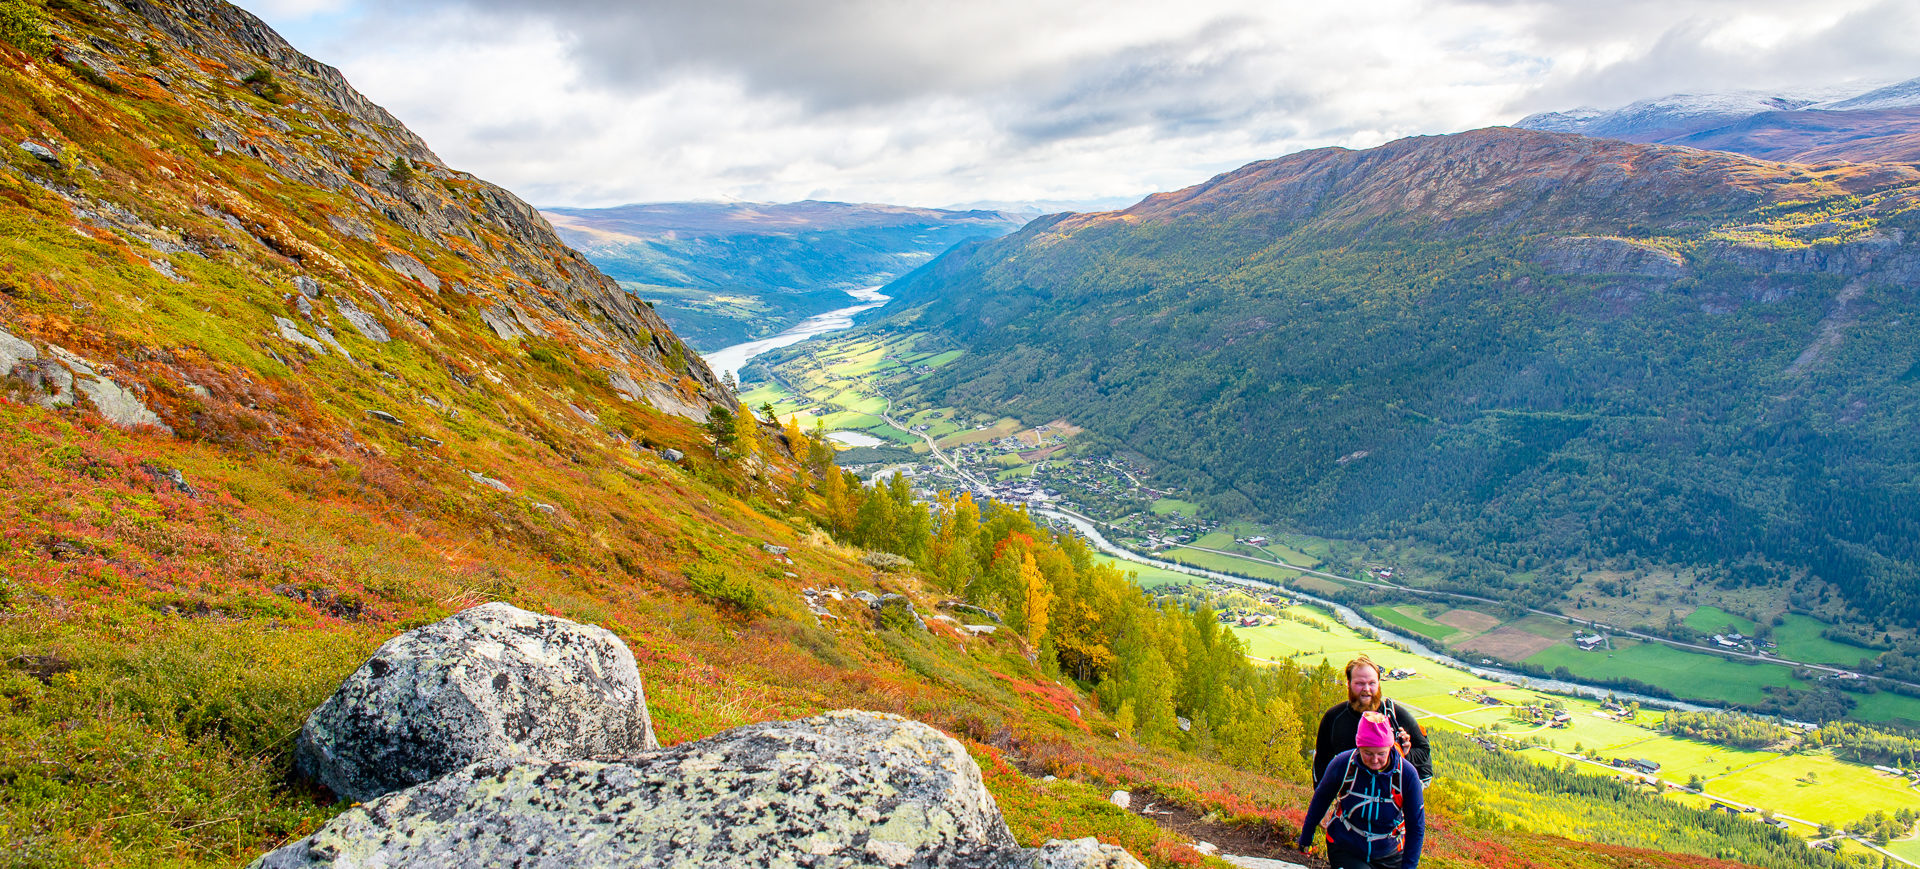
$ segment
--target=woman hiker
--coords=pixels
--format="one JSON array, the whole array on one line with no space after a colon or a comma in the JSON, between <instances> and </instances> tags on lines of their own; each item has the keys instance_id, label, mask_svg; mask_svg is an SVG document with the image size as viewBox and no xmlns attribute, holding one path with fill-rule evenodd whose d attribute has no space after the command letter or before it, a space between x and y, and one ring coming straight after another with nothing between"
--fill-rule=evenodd
<instances>
[{"instance_id":1,"label":"woman hiker","mask_svg":"<svg viewBox=\"0 0 1920 869\"><path fill-rule=\"evenodd\" d=\"M1389 719L1379 712L1363 712L1356 733L1355 748L1333 756L1317 786L1297 845L1302 852L1310 848L1323 816L1331 809L1333 815L1327 826L1327 860L1334 869L1417 869L1425 830L1423 784L1414 765L1399 753Z\"/></svg>"}]
</instances>

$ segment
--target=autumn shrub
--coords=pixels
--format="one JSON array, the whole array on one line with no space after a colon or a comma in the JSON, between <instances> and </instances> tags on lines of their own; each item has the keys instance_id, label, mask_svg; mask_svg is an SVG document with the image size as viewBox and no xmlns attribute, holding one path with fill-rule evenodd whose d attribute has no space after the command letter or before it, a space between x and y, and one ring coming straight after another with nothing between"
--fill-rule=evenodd
<instances>
[{"instance_id":1,"label":"autumn shrub","mask_svg":"<svg viewBox=\"0 0 1920 869\"><path fill-rule=\"evenodd\" d=\"M770 603L753 582L710 560L704 560L687 566L683 572L694 591L744 615L757 615L767 613Z\"/></svg>"},{"instance_id":2,"label":"autumn shrub","mask_svg":"<svg viewBox=\"0 0 1920 869\"><path fill-rule=\"evenodd\" d=\"M36 56L43 56L51 50L52 42L45 28L44 20L39 9L25 0L0 0L0 40Z\"/></svg>"}]
</instances>

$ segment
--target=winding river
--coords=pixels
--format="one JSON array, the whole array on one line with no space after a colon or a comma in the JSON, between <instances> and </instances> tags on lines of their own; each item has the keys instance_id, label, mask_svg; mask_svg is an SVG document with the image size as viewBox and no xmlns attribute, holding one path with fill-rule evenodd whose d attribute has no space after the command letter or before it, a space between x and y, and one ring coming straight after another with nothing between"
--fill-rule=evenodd
<instances>
[{"instance_id":1,"label":"winding river","mask_svg":"<svg viewBox=\"0 0 1920 869\"><path fill-rule=\"evenodd\" d=\"M850 327L858 314L885 305L891 297L879 293L879 286L847 291L859 304L815 315L790 328L771 337L734 345L701 355L717 376L723 376L730 371L737 380L739 370L750 359L765 352L798 343L814 336Z\"/></svg>"},{"instance_id":2,"label":"winding river","mask_svg":"<svg viewBox=\"0 0 1920 869\"><path fill-rule=\"evenodd\" d=\"M1543 678L1469 664L1434 649L1415 639L1383 629L1366 620L1349 607L1295 589L1177 563L1147 558L1110 542L1084 517L1049 509L1035 507L1033 513L1066 522L1102 551L1121 559L1191 575L1268 591L1279 591L1288 596L1303 599L1330 610L1346 625L1425 658L1492 680L1548 692L1598 698L1610 695L1623 700L1639 701L1642 705L1691 711L1712 711L1707 707L1615 689L1608 689L1555 679Z\"/></svg>"}]
</instances>

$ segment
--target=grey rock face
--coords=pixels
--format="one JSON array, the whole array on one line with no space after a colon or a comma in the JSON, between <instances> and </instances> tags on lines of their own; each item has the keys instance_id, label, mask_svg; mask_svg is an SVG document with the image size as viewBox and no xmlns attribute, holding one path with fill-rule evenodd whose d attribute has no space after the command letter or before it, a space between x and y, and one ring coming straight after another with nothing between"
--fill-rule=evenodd
<instances>
[{"instance_id":1,"label":"grey rock face","mask_svg":"<svg viewBox=\"0 0 1920 869\"><path fill-rule=\"evenodd\" d=\"M681 451L672 448L668 448L662 451L662 455L670 461L677 463L682 462L685 458L685 454Z\"/></svg>"},{"instance_id":2,"label":"grey rock face","mask_svg":"<svg viewBox=\"0 0 1920 869\"><path fill-rule=\"evenodd\" d=\"M798 721L752 725L662 751L609 762L582 760L562 763L485 761L344 813L313 836L264 856L255 867L496 866L559 867L667 866L682 867L951 867L955 869L1138 867L1124 852L1087 840L1053 843L1035 852L1017 846L972 760L960 743L921 723L882 713L840 711Z\"/></svg>"},{"instance_id":3,"label":"grey rock face","mask_svg":"<svg viewBox=\"0 0 1920 869\"><path fill-rule=\"evenodd\" d=\"M536 759L559 761L630 754L657 748L633 655L612 633L597 627L534 614L500 603L489 603L390 639L306 720L296 752L296 769L347 799L362 801L428 781L480 760L509 764Z\"/></svg>"},{"instance_id":4,"label":"grey rock face","mask_svg":"<svg viewBox=\"0 0 1920 869\"><path fill-rule=\"evenodd\" d=\"M301 332L297 324L287 318L276 316L274 318L280 338L321 354L327 353L326 347L316 340L307 336Z\"/></svg>"},{"instance_id":5,"label":"grey rock face","mask_svg":"<svg viewBox=\"0 0 1920 869\"><path fill-rule=\"evenodd\" d=\"M1688 275L1687 265L1679 254L1628 239L1605 237L1569 237L1554 240L1535 256L1536 261L1555 273L1587 275L1623 275L1670 280Z\"/></svg>"},{"instance_id":6,"label":"grey rock face","mask_svg":"<svg viewBox=\"0 0 1920 869\"><path fill-rule=\"evenodd\" d=\"M32 141L21 141L20 147L34 157L52 166L58 167L62 165L58 155L48 147Z\"/></svg>"},{"instance_id":7,"label":"grey rock face","mask_svg":"<svg viewBox=\"0 0 1920 869\"><path fill-rule=\"evenodd\" d=\"M370 314L361 309L351 301L339 296L334 296L333 300L337 311L367 339L379 343L385 343L391 340L391 336L382 323Z\"/></svg>"}]
</instances>

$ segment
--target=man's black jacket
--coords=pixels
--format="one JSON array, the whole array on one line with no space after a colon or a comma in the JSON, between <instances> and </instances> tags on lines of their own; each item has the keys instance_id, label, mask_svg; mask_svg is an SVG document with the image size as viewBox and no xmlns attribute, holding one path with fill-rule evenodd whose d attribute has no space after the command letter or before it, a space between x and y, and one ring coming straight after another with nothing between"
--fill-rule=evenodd
<instances>
[{"instance_id":1,"label":"man's black jacket","mask_svg":"<svg viewBox=\"0 0 1920 869\"><path fill-rule=\"evenodd\" d=\"M1313 775L1316 785L1322 777L1328 764L1339 753L1355 748L1355 740L1361 713L1354 711L1348 703L1342 702L1327 710L1317 732L1313 762ZM1423 779L1431 779L1433 771L1428 739L1412 712L1389 699L1383 701L1395 731L1405 729L1411 737L1411 750L1407 752L1407 757Z\"/></svg>"}]
</instances>

